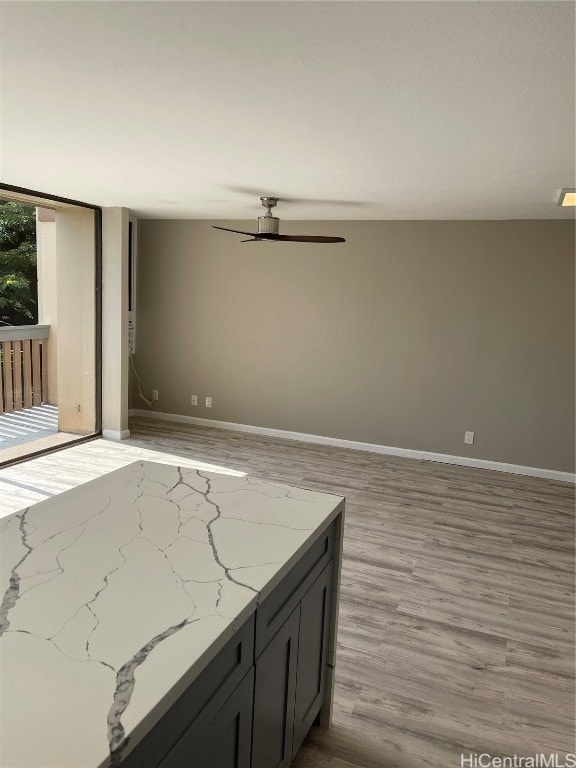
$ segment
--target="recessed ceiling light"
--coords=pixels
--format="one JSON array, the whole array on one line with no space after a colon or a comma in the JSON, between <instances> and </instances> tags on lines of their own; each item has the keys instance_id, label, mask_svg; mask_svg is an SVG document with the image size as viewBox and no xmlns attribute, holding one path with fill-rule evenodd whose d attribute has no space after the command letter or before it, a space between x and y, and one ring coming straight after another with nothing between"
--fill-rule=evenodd
<instances>
[{"instance_id":1,"label":"recessed ceiling light","mask_svg":"<svg viewBox=\"0 0 576 768\"><path fill-rule=\"evenodd\" d=\"M558 200L558 205L564 207L571 207L576 206L576 189L570 188L565 188L561 190L559 201Z\"/></svg>"}]
</instances>

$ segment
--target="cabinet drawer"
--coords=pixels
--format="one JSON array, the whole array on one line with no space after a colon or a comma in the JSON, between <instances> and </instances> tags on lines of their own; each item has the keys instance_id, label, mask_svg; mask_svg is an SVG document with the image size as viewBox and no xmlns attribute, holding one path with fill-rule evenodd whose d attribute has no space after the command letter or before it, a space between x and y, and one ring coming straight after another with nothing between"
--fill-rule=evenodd
<instances>
[{"instance_id":1,"label":"cabinet drawer","mask_svg":"<svg viewBox=\"0 0 576 768\"><path fill-rule=\"evenodd\" d=\"M334 549L334 524L321 535L304 554L293 568L257 609L256 620L255 654L257 658L298 604L318 576L332 558Z\"/></svg>"},{"instance_id":2,"label":"cabinet drawer","mask_svg":"<svg viewBox=\"0 0 576 768\"><path fill-rule=\"evenodd\" d=\"M254 652L254 631L255 619L253 614L227 643L214 659L135 748L119 763L124 768L156 768L192 724L200 728L205 727L231 695L253 664Z\"/></svg>"}]
</instances>

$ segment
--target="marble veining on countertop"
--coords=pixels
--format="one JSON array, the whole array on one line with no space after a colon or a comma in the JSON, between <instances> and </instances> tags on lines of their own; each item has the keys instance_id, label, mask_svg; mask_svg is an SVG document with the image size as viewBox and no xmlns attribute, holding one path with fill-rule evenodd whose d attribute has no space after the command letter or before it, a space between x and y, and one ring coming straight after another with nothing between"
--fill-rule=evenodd
<instances>
[{"instance_id":1,"label":"marble veining on countertop","mask_svg":"<svg viewBox=\"0 0 576 768\"><path fill-rule=\"evenodd\" d=\"M328 526L339 510L341 497L271 483L246 476L238 477L149 462L137 462L0 520L0 624L1 706L0 765L15 768L87 768L119 765L144 728L151 727L150 711L157 720L222 647L312 541Z\"/></svg>"}]
</instances>

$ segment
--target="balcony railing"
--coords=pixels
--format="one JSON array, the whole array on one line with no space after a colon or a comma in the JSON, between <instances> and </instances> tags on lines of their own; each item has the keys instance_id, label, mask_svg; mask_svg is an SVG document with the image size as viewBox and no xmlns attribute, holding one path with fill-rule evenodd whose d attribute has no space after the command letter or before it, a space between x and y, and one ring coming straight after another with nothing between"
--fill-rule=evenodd
<instances>
[{"instance_id":1,"label":"balcony railing","mask_svg":"<svg viewBox=\"0 0 576 768\"><path fill-rule=\"evenodd\" d=\"M10 326L0 328L0 412L11 412L39 405L48 401L48 347L47 342L50 326L44 325L32 325L30 326Z\"/></svg>"}]
</instances>

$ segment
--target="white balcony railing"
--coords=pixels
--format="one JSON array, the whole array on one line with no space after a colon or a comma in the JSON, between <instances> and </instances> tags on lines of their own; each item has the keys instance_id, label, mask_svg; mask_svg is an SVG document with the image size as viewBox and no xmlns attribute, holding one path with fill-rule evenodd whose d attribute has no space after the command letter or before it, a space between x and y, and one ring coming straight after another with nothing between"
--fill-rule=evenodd
<instances>
[{"instance_id":1,"label":"white balcony railing","mask_svg":"<svg viewBox=\"0 0 576 768\"><path fill-rule=\"evenodd\" d=\"M14 326L0 327L0 412L11 412L48 402L48 347L47 342L50 326L46 325L31 325L29 326Z\"/></svg>"}]
</instances>

